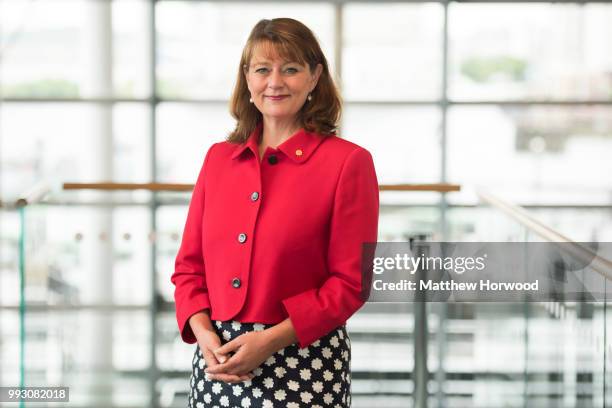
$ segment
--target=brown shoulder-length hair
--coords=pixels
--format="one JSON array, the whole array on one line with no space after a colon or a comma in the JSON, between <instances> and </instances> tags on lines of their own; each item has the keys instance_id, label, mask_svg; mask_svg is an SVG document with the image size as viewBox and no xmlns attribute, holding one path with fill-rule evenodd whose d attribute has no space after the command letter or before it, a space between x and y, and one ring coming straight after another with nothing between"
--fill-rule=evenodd
<instances>
[{"instance_id":1,"label":"brown shoulder-length hair","mask_svg":"<svg viewBox=\"0 0 612 408\"><path fill-rule=\"evenodd\" d=\"M245 76L256 47L263 46L270 52L276 52L281 58L309 66L311 74L315 71L317 64L321 64L323 68L317 84L311 94L311 100L307 101L297 114L299 123L307 131L326 135L335 134L341 114L341 101L339 93L330 74L327 61L316 38L310 29L299 21L289 18L276 18L269 20L265 19L261 20L254 26L244 47L241 58L236 82L230 102L230 112L237 121L236 127L226 139L231 143L241 143L246 141L251 133L262 119L262 115L253 103L249 102L250 95Z\"/></svg>"}]
</instances>

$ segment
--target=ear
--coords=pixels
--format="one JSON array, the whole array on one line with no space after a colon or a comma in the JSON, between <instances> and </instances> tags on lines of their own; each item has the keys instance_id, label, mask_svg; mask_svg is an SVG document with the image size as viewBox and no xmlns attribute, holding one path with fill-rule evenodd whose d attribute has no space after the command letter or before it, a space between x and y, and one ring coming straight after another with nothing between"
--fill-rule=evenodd
<instances>
[{"instance_id":1,"label":"ear","mask_svg":"<svg viewBox=\"0 0 612 408\"><path fill-rule=\"evenodd\" d=\"M313 74L313 84L311 89L311 93L313 91L316 86L321 75L323 70L323 68L322 64L318 63L316 67Z\"/></svg>"},{"instance_id":2,"label":"ear","mask_svg":"<svg viewBox=\"0 0 612 408\"><path fill-rule=\"evenodd\" d=\"M244 75L244 82L249 92L251 92L251 86L249 76L247 72L245 72Z\"/></svg>"},{"instance_id":3,"label":"ear","mask_svg":"<svg viewBox=\"0 0 612 408\"><path fill-rule=\"evenodd\" d=\"M245 80L248 80L249 76L249 65L246 63L242 65L241 70L243 77L244 75Z\"/></svg>"}]
</instances>

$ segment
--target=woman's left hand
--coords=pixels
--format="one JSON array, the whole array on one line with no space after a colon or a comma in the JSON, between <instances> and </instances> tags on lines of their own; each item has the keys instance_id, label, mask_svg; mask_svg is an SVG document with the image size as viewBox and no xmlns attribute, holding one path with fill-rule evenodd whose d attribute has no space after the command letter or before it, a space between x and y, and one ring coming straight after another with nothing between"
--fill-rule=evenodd
<instances>
[{"instance_id":1,"label":"woman's left hand","mask_svg":"<svg viewBox=\"0 0 612 408\"><path fill-rule=\"evenodd\" d=\"M265 331L255 331L242 334L231 341L213 351L217 355L229 355L230 351L235 353L223 363L205 369L211 379L215 379L214 375L219 373L228 374L242 375L250 372L258 367L272 355L276 352L271 345L270 333Z\"/></svg>"}]
</instances>

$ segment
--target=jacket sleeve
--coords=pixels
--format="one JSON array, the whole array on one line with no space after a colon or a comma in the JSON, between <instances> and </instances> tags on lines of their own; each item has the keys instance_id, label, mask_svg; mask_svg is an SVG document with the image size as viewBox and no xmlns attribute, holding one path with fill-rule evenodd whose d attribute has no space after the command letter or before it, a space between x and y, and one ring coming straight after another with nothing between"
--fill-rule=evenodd
<instances>
[{"instance_id":1,"label":"jacket sleeve","mask_svg":"<svg viewBox=\"0 0 612 408\"><path fill-rule=\"evenodd\" d=\"M304 348L342 324L364 304L370 292L368 288L363 287L371 282L371 268L361 268L362 244L368 242L376 242L379 210L379 201L378 184L371 155L366 149L358 148L349 155L345 162L339 178L334 200L333 214L330 223L329 240L327 257L329 276L321 287L303 292L283 300L283 304L295 329L299 347Z\"/></svg>"},{"instance_id":2,"label":"jacket sleeve","mask_svg":"<svg viewBox=\"0 0 612 408\"><path fill-rule=\"evenodd\" d=\"M204 183L207 163L214 144L208 150L193 190L179 250L175 260L175 269L170 281L175 285L174 295L176 308L176 316L181 337L186 343L192 344L197 341L188 321L191 316L200 311L211 308L205 276L205 264L202 252L202 224L205 192Z\"/></svg>"}]
</instances>

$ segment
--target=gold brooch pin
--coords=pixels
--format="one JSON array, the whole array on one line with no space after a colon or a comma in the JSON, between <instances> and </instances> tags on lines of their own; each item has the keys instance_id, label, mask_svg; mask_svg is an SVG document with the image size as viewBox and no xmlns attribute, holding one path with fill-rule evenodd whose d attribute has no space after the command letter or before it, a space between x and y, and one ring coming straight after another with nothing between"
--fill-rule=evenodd
<instances>
[{"instance_id":1,"label":"gold brooch pin","mask_svg":"<svg viewBox=\"0 0 612 408\"><path fill-rule=\"evenodd\" d=\"M301 156L303 155L303 151L301 149L297 149L295 152L296 156Z\"/></svg>"}]
</instances>

